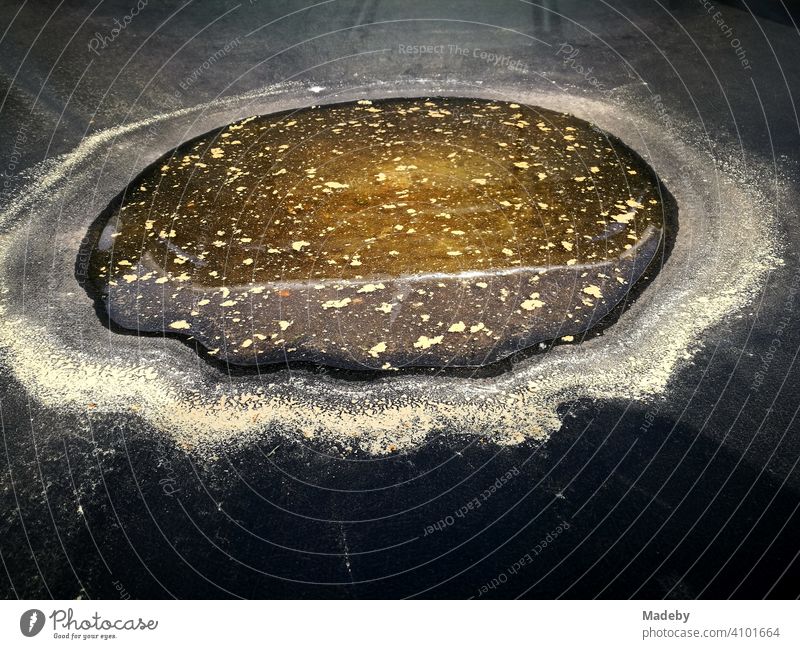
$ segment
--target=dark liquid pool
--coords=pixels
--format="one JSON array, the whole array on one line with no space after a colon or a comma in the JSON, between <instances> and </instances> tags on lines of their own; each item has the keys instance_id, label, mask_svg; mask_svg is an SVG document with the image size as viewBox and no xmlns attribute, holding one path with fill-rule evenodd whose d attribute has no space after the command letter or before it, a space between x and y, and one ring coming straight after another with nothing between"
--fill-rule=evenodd
<instances>
[{"instance_id":1,"label":"dark liquid pool","mask_svg":"<svg viewBox=\"0 0 800 649\"><path fill-rule=\"evenodd\" d=\"M540 108L475 98L364 100L245 119L181 145L142 173L110 208L94 238L88 274L112 320L124 329L190 334L215 357L242 365L299 360L360 369L392 369L410 366L483 366L541 341L580 334L598 322L626 296L663 244L665 223L673 212L653 171L632 150L584 120Z\"/></svg>"}]
</instances>

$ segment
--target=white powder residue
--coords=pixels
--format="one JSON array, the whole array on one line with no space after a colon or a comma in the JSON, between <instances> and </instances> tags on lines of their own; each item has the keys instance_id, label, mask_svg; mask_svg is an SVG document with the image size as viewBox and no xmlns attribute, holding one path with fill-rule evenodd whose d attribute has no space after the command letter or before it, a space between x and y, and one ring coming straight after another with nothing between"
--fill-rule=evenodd
<instances>
[{"instance_id":1,"label":"white powder residue","mask_svg":"<svg viewBox=\"0 0 800 649\"><path fill-rule=\"evenodd\" d=\"M78 206L61 221L53 217L56 208L70 212L67 197L80 195L80 183L90 177L95 157L119 142L124 145L106 165L118 164L148 127L200 115L205 119L190 132L174 128L184 139L251 114L286 109L286 96L295 96L297 107L313 103L307 89L285 85L260 93L182 111L89 136L72 154L43 165L0 218L0 346L1 362L31 395L47 407L101 417L126 413L140 418L185 447L201 452L225 444L245 444L276 435L315 439L378 454L420 445L431 433L454 430L508 444L544 438L560 428L557 406L580 397L646 400L665 393L672 378L700 347L705 332L752 301L769 269L779 265L776 230L765 199L758 193L755 172L721 172L699 152L641 118L636 125L660 151L650 161L678 202L680 229L672 257L640 298L603 336L580 345L562 346L520 362L500 377L484 379L397 374L358 384L302 372L279 372L261 376L229 376L199 361L193 350L177 341L127 336L108 331L93 314L91 302L73 276L80 239L99 212L87 213ZM518 92L509 99L569 111L613 132L624 132L631 116L612 106L564 95L521 96ZM414 88L417 95L460 94L457 86L443 89L422 82ZM28 245L24 302L16 278L21 277L21 249ZM409 88L385 87L372 90L374 95L409 94ZM703 176L714 179L718 191L710 193L697 179ZM176 146L182 142L163 137L159 146ZM152 150L142 168L165 151ZM685 163L697 170L692 174L678 173ZM96 198L106 205L113 195Z\"/></svg>"}]
</instances>

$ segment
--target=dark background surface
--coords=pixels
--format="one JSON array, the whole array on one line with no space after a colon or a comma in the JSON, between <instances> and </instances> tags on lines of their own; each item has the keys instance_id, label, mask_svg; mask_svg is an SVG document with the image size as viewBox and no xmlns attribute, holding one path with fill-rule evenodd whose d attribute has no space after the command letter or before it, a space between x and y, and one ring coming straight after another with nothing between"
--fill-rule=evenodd
<instances>
[{"instance_id":1,"label":"dark background surface","mask_svg":"<svg viewBox=\"0 0 800 649\"><path fill-rule=\"evenodd\" d=\"M327 456L293 442L267 443L202 461L122 420L115 424L104 420L84 436L85 422L43 409L4 373L0 378L0 414L3 433L0 528L0 591L6 597L449 597L797 597L800 593L800 482L797 468L800 452L796 309L760 391L750 389L798 271L798 225L784 217L785 266L773 274L750 310L709 332L702 351L680 372L662 403L579 402L564 408L565 426L545 444L500 448L477 438L442 436L411 453L385 458ZM793 95L800 91L800 33L781 3L738 3L758 11L760 18L728 4L717 7L747 52L753 70L744 70L729 43L701 2L480 2L442 3L397 1L351 3L283 2L151 3L107 46L94 55L86 46L95 33L107 35L134 3L6 3L0 9L0 162L6 168L17 133L27 134L15 172L73 149L88 132L292 78L308 83L357 85L375 77L452 75L501 81L513 72L433 57L398 57L397 43L452 43L506 53L563 86L580 89L580 81L558 57L538 58L528 36L579 46L607 87L647 83L675 116L704 123L713 143L737 144L743 155L772 159L782 175L796 178L800 133ZM242 41L186 90L180 85L217 50L238 37ZM454 514L510 470L519 473L463 518Z\"/></svg>"}]
</instances>

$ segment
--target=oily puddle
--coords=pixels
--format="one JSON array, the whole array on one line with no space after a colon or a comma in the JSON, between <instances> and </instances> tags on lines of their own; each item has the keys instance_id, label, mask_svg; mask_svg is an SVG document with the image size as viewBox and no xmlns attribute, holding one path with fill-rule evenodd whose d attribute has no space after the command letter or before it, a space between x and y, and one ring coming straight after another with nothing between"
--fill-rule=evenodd
<instances>
[{"instance_id":1,"label":"oily puddle","mask_svg":"<svg viewBox=\"0 0 800 649\"><path fill-rule=\"evenodd\" d=\"M571 341L611 319L642 284L641 277L657 273L676 227L677 206L649 166L622 142L587 122L564 113L509 102L457 98L362 100L244 119L180 145L142 172L92 225L77 266L78 278L96 301L100 314L120 331L179 335L198 342L205 355L232 365L247 366L295 362L358 370L486 366L547 340Z\"/></svg>"}]
</instances>

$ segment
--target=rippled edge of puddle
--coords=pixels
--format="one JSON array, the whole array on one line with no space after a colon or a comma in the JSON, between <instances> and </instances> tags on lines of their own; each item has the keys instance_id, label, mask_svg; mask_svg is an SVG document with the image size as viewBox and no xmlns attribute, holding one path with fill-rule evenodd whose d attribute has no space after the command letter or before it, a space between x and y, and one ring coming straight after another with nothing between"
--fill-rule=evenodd
<instances>
[{"instance_id":1,"label":"rippled edge of puddle","mask_svg":"<svg viewBox=\"0 0 800 649\"><path fill-rule=\"evenodd\" d=\"M766 166L722 171L694 147L661 130L657 120L631 114L630 105L602 103L574 96L423 81L405 86L372 84L368 90L343 91L323 101L336 102L368 97L458 95L522 102L572 113L620 137L650 163L678 202L680 229L671 258L638 300L600 337L579 345L564 345L526 359L502 376L484 379L399 375L357 384L305 372L286 370L262 376L226 376L202 361L191 348L175 340L118 335L104 328L73 274L80 241L94 218L123 186L105 187L92 196L92 208L81 210L78 194L106 156L123 158L149 129L200 117L189 131L171 127L176 140L148 150L138 169L189 138L244 117L319 102L321 98L299 84L284 84L256 93L172 113L92 135L69 155L41 164L2 213L0 245L0 353L2 362L33 398L50 409L88 414L87 421L125 414L174 439L183 448L214 455L223 444L239 446L278 437L317 442L346 454L354 448L374 455L410 449L440 433L476 435L502 445L544 439L561 427L558 406L580 398L648 401L663 396L673 375L698 351L703 332L756 298L767 271L782 264L771 201L758 193L757 182L775 182ZM112 151L116 141L128 143L125 151ZM646 140L631 137L632 123ZM77 199L74 205L58 203L64 197ZM22 283L8 280L24 276L24 301ZM715 196L726 203L713 208Z\"/></svg>"}]
</instances>

